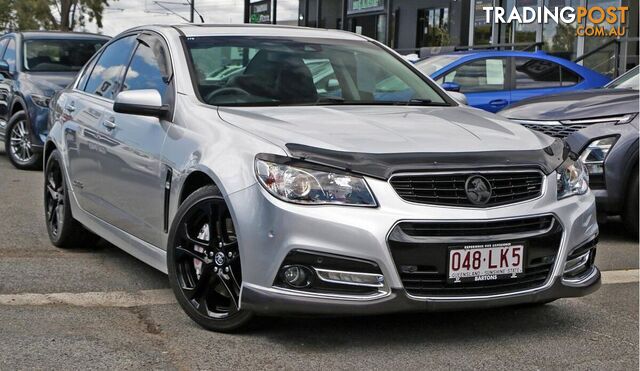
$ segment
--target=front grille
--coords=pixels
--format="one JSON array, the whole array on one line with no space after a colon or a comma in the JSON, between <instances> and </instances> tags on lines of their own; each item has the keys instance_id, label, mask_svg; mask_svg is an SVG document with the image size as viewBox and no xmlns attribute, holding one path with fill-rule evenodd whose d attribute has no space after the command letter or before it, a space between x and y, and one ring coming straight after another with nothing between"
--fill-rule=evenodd
<instances>
[{"instance_id":1,"label":"front grille","mask_svg":"<svg viewBox=\"0 0 640 371\"><path fill-rule=\"evenodd\" d=\"M445 222L404 222L399 224L399 228L405 233L410 236L419 237L447 237L470 236L488 236L504 234L522 234L529 233L533 231L541 231L549 229L554 222L554 218L550 216L541 216L539 217L507 220L476 222L471 223L461 222L457 223Z\"/></svg>"},{"instance_id":2,"label":"front grille","mask_svg":"<svg viewBox=\"0 0 640 371\"><path fill-rule=\"evenodd\" d=\"M538 131L553 137L565 139L569 135L573 133L587 127L584 125L548 125L540 124L524 123L520 124L530 129Z\"/></svg>"},{"instance_id":3,"label":"front grille","mask_svg":"<svg viewBox=\"0 0 640 371\"><path fill-rule=\"evenodd\" d=\"M398 224L391 233L388 242L391 253L405 290L410 294L416 296L460 296L498 294L524 290L542 286L550 275L559 249L562 236L562 227L553 216L536 217L501 221L457 222L403 222ZM525 252L524 273L517 278L491 281L447 283L449 247L472 244L476 242L487 242L487 236L492 236L490 243L499 243L508 242L525 244ZM512 233L522 234L522 238L514 237ZM505 228L501 233L499 228Z\"/></svg>"},{"instance_id":4,"label":"front grille","mask_svg":"<svg viewBox=\"0 0 640 371\"><path fill-rule=\"evenodd\" d=\"M459 173L453 174L437 173L417 175L405 175L393 176L389 181L400 197L407 201L424 204L472 207L482 207L502 205L536 198L542 193L543 175L536 171L527 171L525 172L513 172ZM488 180L491 186L491 196L486 204L478 206L469 201L465 188L467 180L473 175L481 175Z\"/></svg>"}]
</instances>

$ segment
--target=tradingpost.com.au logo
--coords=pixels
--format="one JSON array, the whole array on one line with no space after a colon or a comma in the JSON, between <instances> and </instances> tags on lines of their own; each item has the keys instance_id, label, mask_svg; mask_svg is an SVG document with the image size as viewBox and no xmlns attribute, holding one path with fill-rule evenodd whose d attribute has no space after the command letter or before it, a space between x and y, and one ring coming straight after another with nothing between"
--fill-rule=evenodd
<instances>
[{"instance_id":1,"label":"tradingpost.com.au logo","mask_svg":"<svg viewBox=\"0 0 640 371\"><path fill-rule=\"evenodd\" d=\"M508 15L504 7L482 7L485 12L487 23L497 23L509 24L515 21L521 24L540 23L547 23L551 22L567 24L577 23L576 32L577 36L619 37L625 35L628 9L628 6L608 7L602 7L598 6L586 7L581 6L577 7L556 7L552 8L544 7L514 7ZM586 25L582 22L586 19L588 21Z\"/></svg>"}]
</instances>

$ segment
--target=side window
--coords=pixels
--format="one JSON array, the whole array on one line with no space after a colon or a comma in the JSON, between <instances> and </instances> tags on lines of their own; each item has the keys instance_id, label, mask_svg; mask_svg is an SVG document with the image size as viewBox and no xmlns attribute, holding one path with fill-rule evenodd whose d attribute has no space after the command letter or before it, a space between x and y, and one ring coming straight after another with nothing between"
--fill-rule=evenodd
<instances>
[{"instance_id":1,"label":"side window","mask_svg":"<svg viewBox=\"0 0 640 371\"><path fill-rule=\"evenodd\" d=\"M450 82L460 85L460 92L464 93L498 91L504 90L506 82L506 59L490 58L476 60L462 65L445 76L443 82Z\"/></svg>"},{"instance_id":2,"label":"side window","mask_svg":"<svg viewBox=\"0 0 640 371\"><path fill-rule=\"evenodd\" d=\"M4 52L9 40L10 39L6 38L1 40L0 41L0 54L1 56Z\"/></svg>"},{"instance_id":3,"label":"side window","mask_svg":"<svg viewBox=\"0 0 640 371\"><path fill-rule=\"evenodd\" d=\"M572 86L582 81L582 78L577 74L570 70L563 67L561 69L561 75L562 85L563 87L568 86Z\"/></svg>"},{"instance_id":4,"label":"side window","mask_svg":"<svg viewBox=\"0 0 640 371\"><path fill-rule=\"evenodd\" d=\"M99 57L98 55L97 57L92 59L86 67L82 70L82 74L80 77L76 86L76 88L80 90L84 90L90 75Z\"/></svg>"},{"instance_id":5,"label":"side window","mask_svg":"<svg viewBox=\"0 0 640 371\"><path fill-rule=\"evenodd\" d=\"M541 59L527 58L515 58L515 89L534 89L560 87L561 85L561 66L553 62Z\"/></svg>"},{"instance_id":6,"label":"side window","mask_svg":"<svg viewBox=\"0 0 640 371\"><path fill-rule=\"evenodd\" d=\"M109 99L113 99L119 90L121 78L125 68L129 61L132 50L136 39L135 35L122 38L107 46L99 58L92 71L84 89L87 93L103 96Z\"/></svg>"},{"instance_id":7,"label":"side window","mask_svg":"<svg viewBox=\"0 0 640 371\"><path fill-rule=\"evenodd\" d=\"M303 61L311 73L315 87L319 96L323 96L342 97L342 91L334 70L332 65L329 59L304 59Z\"/></svg>"},{"instance_id":8,"label":"side window","mask_svg":"<svg viewBox=\"0 0 640 371\"><path fill-rule=\"evenodd\" d=\"M170 75L169 68L171 67L166 66L167 54L164 48L160 42L151 43L152 47L140 42L135 52L129 67L126 73L123 90L131 90L156 89L164 98L168 83L167 79Z\"/></svg>"},{"instance_id":9,"label":"side window","mask_svg":"<svg viewBox=\"0 0 640 371\"><path fill-rule=\"evenodd\" d=\"M16 46L15 39L11 38L8 43L7 47L4 54L3 58L7 63L9 66L9 70L11 71L15 71L16 69L16 49L15 51Z\"/></svg>"}]
</instances>

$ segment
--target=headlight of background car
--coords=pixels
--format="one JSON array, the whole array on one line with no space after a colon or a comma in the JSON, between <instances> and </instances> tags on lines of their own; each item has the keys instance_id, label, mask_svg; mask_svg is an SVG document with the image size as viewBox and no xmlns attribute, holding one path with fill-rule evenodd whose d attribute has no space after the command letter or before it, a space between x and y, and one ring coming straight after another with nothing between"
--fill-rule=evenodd
<instances>
[{"instance_id":1,"label":"headlight of background car","mask_svg":"<svg viewBox=\"0 0 640 371\"><path fill-rule=\"evenodd\" d=\"M48 108L51 100L51 98L46 96L33 94L31 96L32 101L38 106L45 108Z\"/></svg>"},{"instance_id":2,"label":"headlight of background car","mask_svg":"<svg viewBox=\"0 0 640 371\"><path fill-rule=\"evenodd\" d=\"M311 166L292 166L259 159L255 159L255 169L259 182L269 193L282 200L298 204L313 205L331 204L376 207L376 203L374 198L363 178L343 173L315 169Z\"/></svg>"},{"instance_id":3,"label":"headlight of background car","mask_svg":"<svg viewBox=\"0 0 640 371\"><path fill-rule=\"evenodd\" d=\"M580 156L580 161L582 161L586 167L590 175L600 175L604 173L604 163L610 149L614 145L618 138L617 136L612 136L592 141Z\"/></svg>"},{"instance_id":4,"label":"headlight of background car","mask_svg":"<svg viewBox=\"0 0 640 371\"><path fill-rule=\"evenodd\" d=\"M567 159L564 163L557 168L557 195L559 200L573 195L580 195L587 192L588 188L589 175L584 166L580 160L575 160Z\"/></svg>"}]
</instances>

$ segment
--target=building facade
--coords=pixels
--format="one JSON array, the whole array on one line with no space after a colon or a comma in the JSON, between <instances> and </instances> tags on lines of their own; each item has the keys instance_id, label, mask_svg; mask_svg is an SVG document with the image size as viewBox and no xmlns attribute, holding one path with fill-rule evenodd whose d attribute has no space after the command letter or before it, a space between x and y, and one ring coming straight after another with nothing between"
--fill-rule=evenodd
<instances>
[{"instance_id":1,"label":"building facade","mask_svg":"<svg viewBox=\"0 0 640 371\"><path fill-rule=\"evenodd\" d=\"M586 66L610 75L616 75L638 64L638 0L299 0L299 15L298 22L300 26L343 29L362 34L380 41L405 54L420 53L421 48L440 47L485 47L493 45L517 44L519 49L527 45L569 59L583 58L579 61ZM558 24L552 21L546 24L520 24L515 21L509 24L487 24L483 7L501 6L509 13L513 8L531 7L598 6L605 7L629 6L626 34L620 38L602 37L576 36L577 23L570 25ZM582 26L588 25L584 20Z\"/></svg>"}]
</instances>

